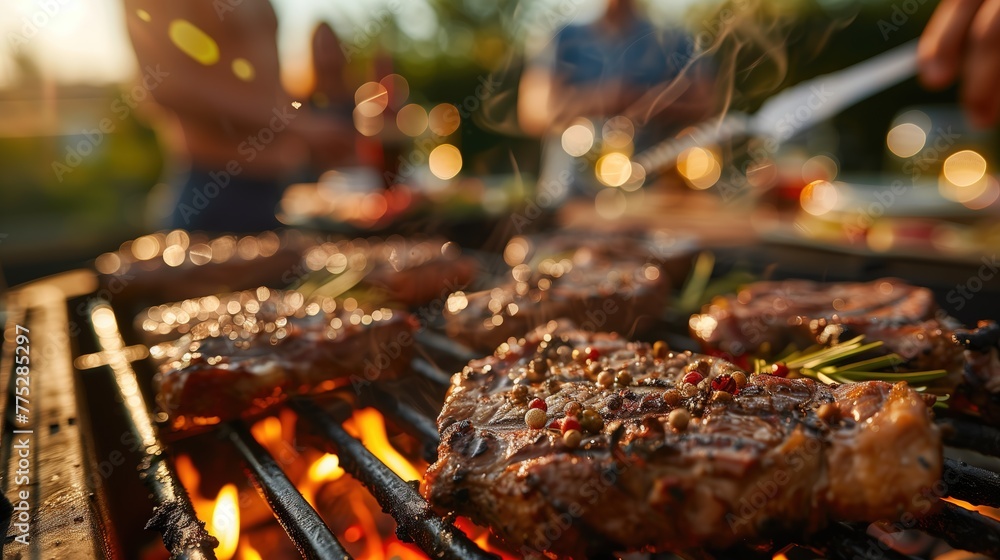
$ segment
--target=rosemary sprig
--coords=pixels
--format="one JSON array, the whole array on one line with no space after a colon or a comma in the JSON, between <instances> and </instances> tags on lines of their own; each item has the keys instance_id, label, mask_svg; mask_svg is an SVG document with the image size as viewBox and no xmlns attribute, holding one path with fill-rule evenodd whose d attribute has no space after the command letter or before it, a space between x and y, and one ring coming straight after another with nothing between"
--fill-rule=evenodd
<instances>
[{"instance_id":1,"label":"rosemary sprig","mask_svg":"<svg viewBox=\"0 0 1000 560\"><path fill-rule=\"evenodd\" d=\"M802 351L786 351L785 359L774 362L785 365L789 373L811 378L827 384L872 380L903 381L913 384L926 384L946 376L948 371L941 369L924 371L902 372L895 371L896 367L906 361L896 353L861 360L849 361L884 345L881 341L866 343L862 335L826 348L817 344ZM754 373L770 372L774 366L763 360L754 359Z\"/></svg>"}]
</instances>

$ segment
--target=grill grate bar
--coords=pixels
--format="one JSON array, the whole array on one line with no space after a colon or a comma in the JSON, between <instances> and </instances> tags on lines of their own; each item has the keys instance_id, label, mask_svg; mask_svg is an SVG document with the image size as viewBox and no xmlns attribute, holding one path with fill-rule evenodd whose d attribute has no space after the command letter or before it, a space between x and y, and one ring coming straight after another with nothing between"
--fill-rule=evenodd
<instances>
[{"instance_id":1,"label":"grill grate bar","mask_svg":"<svg viewBox=\"0 0 1000 560\"><path fill-rule=\"evenodd\" d=\"M348 434L334 418L311 401L299 398L291 401L292 407L325 437L333 452L337 453L342 467L365 485L383 508L396 520L400 537L412 539L424 552L436 559L495 559L494 555L485 552L454 526L437 516L414 488L395 474L356 439ZM350 407L345 401L339 406Z\"/></svg>"},{"instance_id":2,"label":"grill grate bar","mask_svg":"<svg viewBox=\"0 0 1000 560\"><path fill-rule=\"evenodd\" d=\"M422 358L414 358L411 362L411 366L414 371L435 384L442 386L446 386L450 385L450 376L437 366Z\"/></svg>"},{"instance_id":3,"label":"grill grate bar","mask_svg":"<svg viewBox=\"0 0 1000 560\"><path fill-rule=\"evenodd\" d=\"M460 362L467 362L484 357L480 354L462 344L455 341L442 334L425 329L415 333L415 340L420 344L426 348L443 353Z\"/></svg>"},{"instance_id":4,"label":"grill grate bar","mask_svg":"<svg viewBox=\"0 0 1000 560\"><path fill-rule=\"evenodd\" d=\"M223 434L233 445L241 455L247 468L250 472L253 484L271 508L277 519L302 555L307 558L324 559L336 558L345 559L351 558L316 511L310 505L287 477L274 459L255 439L243 423L237 420L223 427Z\"/></svg>"},{"instance_id":5,"label":"grill grate bar","mask_svg":"<svg viewBox=\"0 0 1000 560\"><path fill-rule=\"evenodd\" d=\"M976 512L965 509L949 502L941 502L939 510L929 515L923 516L917 519L917 527L931 534L942 538L952 546L956 548L973 552L1000 559L1000 523Z\"/></svg>"},{"instance_id":6,"label":"grill grate bar","mask_svg":"<svg viewBox=\"0 0 1000 560\"><path fill-rule=\"evenodd\" d=\"M187 493L167 461L167 455L148 413L149 409L139 388L137 377L124 351L125 345L112 310L107 304L101 303L91 308L91 322L97 336L98 345L106 355L125 411L124 418L133 437L144 445L143 458L138 468L139 475L152 495L155 503L153 515L145 528L161 531L164 543L173 558L188 560L215 559L214 549L219 542L205 530L205 524L197 518Z\"/></svg>"},{"instance_id":7,"label":"grill grate bar","mask_svg":"<svg viewBox=\"0 0 1000 560\"><path fill-rule=\"evenodd\" d=\"M977 505L983 505L993 507L1000 507L1000 474L987 470L969 465L963 462L945 458L943 479L948 485L948 490L951 496Z\"/></svg>"},{"instance_id":8,"label":"grill grate bar","mask_svg":"<svg viewBox=\"0 0 1000 560\"><path fill-rule=\"evenodd\" d=\"M405 402L376 387L370 387L368 392L376 408L400 428L415 438L422 444L424 458L429 462L436 460L439 438L437 426L434 420Z\"/></svg>"},{"instance_id":9,"label":"grill grate bar","mask_svg":"<svg viewBox=\"0 0 1000 560\"><path fill-rule=\"evenodd\" d=\"M954 447L973 450L987 455L996 457L1000 456L1000 429L985 425L965 419L956 417L939 417L935 421L942 429L942 435L945 443Z\"/></svg>"},{"instance_id":10,"label":"grill grate bar","mask_svg":"<svg viewBox=\"0 0 1000 560\"><path fill-rule=\"evenodd\" d=\"M855 560L859 558L878 558L884 560L906 560L910 557L880 544L877 540L870 536L862 529L839 523L835 523L825 530L820 540L829 557L834 560Z\"/></svg>"}]
</instances>

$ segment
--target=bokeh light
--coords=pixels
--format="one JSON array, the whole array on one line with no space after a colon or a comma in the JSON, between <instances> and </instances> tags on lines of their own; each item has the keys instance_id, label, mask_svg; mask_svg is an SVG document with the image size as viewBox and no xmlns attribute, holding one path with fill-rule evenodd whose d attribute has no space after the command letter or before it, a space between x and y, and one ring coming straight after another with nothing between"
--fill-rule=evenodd
<instances>
[{"instance_id":1,"label":"bokeh light","mask_svg":"<svg viewBox=\"0 0 1000 560\"><path fill-rule=\"evenodd\" d=\"M399 109L396 118L396 124L400 131L409 136L414 137L420 136L426 131L428 124L428 117L427 113L423 107L417 104L408 104Z\"/></svg>"},{"instance_id":2,"label":"bokeh light","mask_svg":"<svg viewBox=\"0 0 1000 560\"><path fill-rule=\"evenodd\" d=\"M359 87L355 93L356 110L363 116L368 117L374 117L380 115L384 111L388 104L389 99L387 90L384 86L376 82L366 82Z\"/></svg>"},{"instance_id":3,"label":"bokeh light","mask_svg":"<svg viewBox=\"0 0 1000 560\"><path fill-rule=\"evenodd\" d=\"M715 153L711 150L699 147L692 147L683 151L678 158L677 168L679 172L693 188L701 190L708 189L716 183L721 176L721 166Z\"/></svg>"},{"instance_id":4,"label":"bokeh light","mask_svg":"<svg viewBox=\"0 0 1000 560\"><path fill-rule=\"evenodd\" d=\"M805 186L800 195L800 202L802 209L806 212L815 216L822 216L835 208L839 199L838 192L836 186L828 181L822 180L817 180Z\"/></svg>"},{"instance_id":5,"label":"bokeh light","mask_svg":"<svg viewBox=\"0 0 1000 560\"><path fill-rule=\"evenodd\" d=\"M394 110L397 110L404 105L409 96L409 85L406 79L402 76L398 74L389 74L382 78L379 83L387 92L387 106Z\"/></svg>"},{"instance_id":6,"label":"bokeh light","mask_svg":"<svg viewBox=\"0 0 1000 560\"><path fill-rule=\"evenodd\" d=\"M588 120L584 123L579 123L569 126L563 133L561 139L561 144L564 150L568 154L575 157L581 157L590 151L593 147L595 141L593 126Z\"/></svg>"},{"instance_id":7,"label":"bokeh light","mask_svg":"<svg viewBox=\"0 0 1000 560\"><path fill-rule=\"evenodd\" d=\"M231 67L235 76L241 80L248 82L253 80L255 76L255 70L252 64L247 60L243 58L237 58L232 61Z\"/></svg>"},{"instance_id":8,"label":"bokeh light","mask_svg":"<svg viewBox=\"0 0 1000 560\"><path fill-rule=\"evenodd\" d=\"M630 159L623 154L616 152L612 152L601 157L597 162L595 166L595 171L597 179L606 186L615 187L621 186L628 181L632 173L632 168Z\"/></svg>"},{"instance_id":9,"label":"bokeh light","mask_svg":"<svg viewBox=\"0 0 1000 560\"><path fill-rule=\"evenodd\" d=\"M215 40L202 30L187 20L179 19L171 21L168 30L169 38L180 50L201 64L208 66L215 64L219 59L219 47Z\"/></svg>"},{"instance_id":10,"label":"bokeh light","mask_svg":"<svg viewBox=\"0 0 1000 560\"><path fill-rule=\"evenodd\" d=\"M439 136L447 136L455 132L458 128L461 122L461 117L458 110L454 105L445 103L446 104L440 104L432 108L428 116L428 123L429 127L433 133Z\"/></svg>"},{"instance_id":11,"label":"bokeh light","mask_svg":"<svg viewBox=\"0 0 1000 560\"><path fill-rule=\"evenodd\" d=\"M953 154L946 159L943 165L943 173L945 178L951 183L959 187L966 187L974 184L982 179L986 173L987 165L986 161L981 155L974 151L970 150L963 150Z\"/></svg>"},{"instance_id":12,"label":"bokeh light","mask_svg":"<svg viewBox=\"0 0 1000 560\"><path fill-rule=\"evenodd\" d=\"M888 133L886 139L887 146L890 151L897 156L903 158L908 158L914 156L922 150L926 142L926 134L924 130L917 125L910 122L905 122L892 128Z\"/></svg>"},{"instance_id":13,"label":"bokeh light","mask_svg":"<svg viewBox=\"0 0 1000 560\"><path fill-rule=\"evenodd\" d=\"M462 157L458 148L450 144L443 144L435 148L430 154L428 160L430 171L437 178L445 180L453 178L459 173L462 167Z\"/></svg>"}]
</instances>

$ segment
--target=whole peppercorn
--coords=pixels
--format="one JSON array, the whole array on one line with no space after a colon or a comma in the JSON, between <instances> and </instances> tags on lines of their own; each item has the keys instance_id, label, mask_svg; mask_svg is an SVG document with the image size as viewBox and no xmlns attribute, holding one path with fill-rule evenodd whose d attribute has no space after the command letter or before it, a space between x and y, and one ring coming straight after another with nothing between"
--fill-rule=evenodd
<instances>
[{"instance_id":1,"label":"whole peppercorn","mask_svg":"<svg viewBox=\"0 0 1000 560\"><path fill-rule=\"evenodd\" d=\"M597 384L602 387L607 388L614 384L614 373L609 370L604 370L598 374L597 380Z\"/></svg>"},{"instance_id":2,"label":"whole peppercorn","mask_svg":"<svg viewBox=\"0 0 1000 560\"><path fill-rule=\"evenodd\" d=\"M656 341L653 346L653 353L654 357L661 360L666 358L668 352L668 348L667 344L663 341Z\"/></svg>"},{"instance_id":3,"label":"whole peppercorn","mask_svg":"<svg viewBox=\"0 0 1000 560\"><path fill-rule=\"evenodd\" d=\"M713 391L711 398L712 402L724 403L732 401L732 394L728 392L724 391Z\"/></svg>"},{"instance_id":4,"label":"whole peppercorn","mask_svg":"<svg viewBox=\"0 0 1000 560\"><path fill-rule=\"evenodd\" d=\"M705 377L696 371L691 371L684 374L682 379L684 383L692 385L698 385Z\"/></svg>"},{"instance_id":5,"label":"whole peppercorn","mask_svg":"<svg viewBox=\"0 0 1000 560\"><path fill-rule=\"evenodd\" d=\"M598 433L603 427L604 421L600 414L593 410L589 409L584 409L580 416L580 423L584 431L591 434Z\"/></svg>"},{"instance_id":6,"label":"whole peppercorn","mask_svg":"<svg viewBox=\"0 0 1000 560\"><path fill-rule=\"evenodd\" d=\"M722 374L711 380L711 388L716 391L723 391L731 394L737 391L737 383L730 374Z\"/></svg>"},{"instance_id":7,"label":"whole peppercorn","mask_svg":"<svg viewBox=\"0 0 1000 560\"><path fill-rule=\"evenodd\" d=\"M784 378L788 376L789 368L783 363L779 362L772 365L771 371L771 375Z\"/></svg>"},{"instance_id":8,"label":"whole peppercorn","mask_svg":"<svg viewBox=\"0 0 1000 560\"><path fill-rule=\"evenodd\" d=\"M626 370L621 370L616 374L615 378L615 382L619 385L623 386L627 386L632 383L633 378L631 374Z\"/></svg>"},{"instance_id":9,"label":"whole peppercorn","mask_svg":"<svg viewBox=\"0 0 1000 560\"><path fill-rule=\"evenodd\" d=\"M674 430L681 431L686 430L691 418L690 414L685 408L678 408L671 411L668 416L668 423Z\"/></svg>"},{"instance_id":10,"label":"whole peppercorn","mask_svg":"<svg viewBox=\"0 0 1000 560\"><path fill-rule=\"evenodd\" d=\"M532 429L540 429L544 427L547 419L544 411L538 408L530 408L525 415L525 422L528 427Z\"/></svg>"},{"instance_id":11,"label":"whole peppercorn","mask_svg":"<svg viewBox=\"0 0 1000 560\"><path fill-rule=\"evenodd\" d=\"M677 405L681 398L681 393L676 389L668 389L662 394L662 398L664 402L668 405L672 407Z\"/></svg>"},{"instance_id":12,"label":"whole peppercorn","mask_svg":"<svg viewBox=\"0 0 1000 560\"><path fill-rule=\"evenodd\" d=\"M567 406L565 410L565 414L571 417L575 417L579 416L582 410L582 406L577 402L570 402Z\"/></svg>"},{"instance_id":13,"label":"whole peppercorn","mask_svg":"<svg viewBox=\"0 0 1000 560\"><path fill-rule=\"evenodd\" d=\"M571 416L567 416L561 420L561 429L563 433L572 430L580 430L583 428L577 418Z\"/></svg>"},{"instance_id":14,"label":"whole peppercorn","mask_svg":"<svg viewBox=\"0 0 1000 560\"><path fill-rule=\"evenodd\" d=\"M534 398L529 404L529 409L539 409L543 411L543 412L547 412L547 405L545 401L539 398Z\"/></svg>"},{"instance_id":15,"label":"whole peppercorn","mask_svg":"<svg viewBox=\"0 0 1000 560\"><path fill-rule=\"evenodd\" d=\"M738 389L743 389L747 383L747 377L743 372L737 371L731 374L732 378L735 382Z\"/></svg>"},{"instance_id":16,"label":"whole peppercorn","mask_svg":"<svg viewBox=\"0 0 1000 560\"><path fill-rule=\"evenodd\" d=\"M577 448L581 444L582 438L582 434L579 430L575 429L571 429L563 433L563 442L567 447L572 448Z\"/></svg>"}]
</instances>

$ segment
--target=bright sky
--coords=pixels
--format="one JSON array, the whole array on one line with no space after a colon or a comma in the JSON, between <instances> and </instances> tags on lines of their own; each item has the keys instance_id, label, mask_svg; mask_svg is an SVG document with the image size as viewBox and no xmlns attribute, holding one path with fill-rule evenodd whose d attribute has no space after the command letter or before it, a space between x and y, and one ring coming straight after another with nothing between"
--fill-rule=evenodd
<instances>
[{"instance_id":1,"label":"bright sky","mask_svg":"<svg viewBox=\"0 0 1000 560\"><path fill-rule=\"evenodd\" d=\"M62 83L105 83L126 81L134 74L135 61L125 28L121 0L0 0L0 36L5 40L0 50L0 88L10 87L17 79L13 55L19 49L35 61L43 77ZM343 40L350 40L378 10L391 6L397 6L396 19L404 32L415 38L432 38L439 24L427 0L272 0L279 20L279 50L284 65L293 72L309 64L309 37L317 21L329 21ZM602 4L603 0L574 0L579 7ZM679 0L655 0L654 6L674 5L674 11ZM682 0L685 7L694 0ZM553 3L565 0L546 0Z\"/></svg>"}]
</instances>

